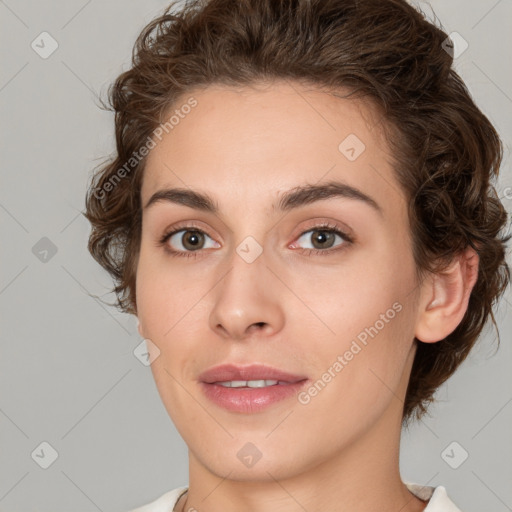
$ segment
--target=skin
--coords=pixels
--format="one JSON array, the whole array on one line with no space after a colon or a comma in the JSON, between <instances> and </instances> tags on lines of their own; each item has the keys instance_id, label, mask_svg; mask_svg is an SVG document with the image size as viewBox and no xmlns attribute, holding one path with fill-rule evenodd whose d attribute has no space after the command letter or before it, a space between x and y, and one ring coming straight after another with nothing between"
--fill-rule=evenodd
<instances>
[{"instance_id":1,"label":"skin","mask_svg":"<svg viewBox=\"0 0 512 512\"><path fill-rule=\"evenodd\" d=\"M425 342L438 342L455 328L462 319L476 275L478 258L471 250L460 256L445 273L417 281L404 195L393 173L392 160L375 111L369 106L353 100L336 98L313 87L282 81L267 87L231 88L217 85L187 93L199 102L148 154L141 194L143 206L160 188L181 187L207 193L219 204L219 214L203 212L181 204L159 201L143 211L141 248L137 270L136 299L140 333L161 351L151 367L161 399L189 449L189 490L174 510L280 512L311 510L365 512L374 510L407 512L424 510L426 503L413 496L402 483L399 471L399 448L403 402L416 348L414 336ZM395 302L403 307L306 406L293 397L254 414L232 413L209 401L201 392L198 375L209 367L226 362L267 364L318 381L363 330L374 324ZM283 213L270 207L286 191L298 185L321 183L336 179L359 189L379 203L381 214L362 201L341 196L320 201ZM174 225L193 222L192 228L205 231L204 247L189 258L170 255L157 241ZM315 226L326 220L353 234L353 244L337 237L331 245L344 248L330 254L307 254L314 241ZM337 146L350 134L355 134L367 147L355 161L349 161ZM235 250L248 235L256 239L264 252L249 264ZM247 442L254 443L263 457L249 469L236 456ZM166 243L169 247L186 253L182 232Z\"/></svg>"}]
</instances>

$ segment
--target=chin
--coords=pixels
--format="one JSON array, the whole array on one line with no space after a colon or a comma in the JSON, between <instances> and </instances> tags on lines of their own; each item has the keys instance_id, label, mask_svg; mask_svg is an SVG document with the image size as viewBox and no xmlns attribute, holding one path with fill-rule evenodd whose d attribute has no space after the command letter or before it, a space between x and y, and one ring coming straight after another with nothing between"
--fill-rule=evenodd
<instances>
[{"instance_id":1,"label":"chin","mask_svg":"<svg viewBox=\"0 0 512 512\"><path fill-rule=\"evenodd\" d=\"M292 442L287 445L282 444L278 447L264 439L266 434L261 434L261 441L256 440L253 442L249 441L247 436L243 439L231 439L227 442L214 441L216 449L207 451L203 445L201 451L193 450L196 459L212 473L221 478L227 478L235 481L270 482L276 480L283 480L294 477L316 466L316 455L311 454L311 460L306 453L297 453L293 446L305 446L300 442Z\"/></svg>"}]
</instances>

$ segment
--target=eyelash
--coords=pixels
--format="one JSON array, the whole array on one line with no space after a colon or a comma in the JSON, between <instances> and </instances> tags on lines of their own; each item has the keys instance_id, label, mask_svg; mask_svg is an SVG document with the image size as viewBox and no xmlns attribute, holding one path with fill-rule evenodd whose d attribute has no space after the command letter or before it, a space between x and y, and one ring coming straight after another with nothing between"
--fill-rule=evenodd
<instances>
[{"instance_id":1,"label":"eyelash","mask_svg":"<svg viewBox=\"0 0 512 512\"><path fill-rule=\"evenodd\" d=\"M344 232L339 229L337 225L326 222L314 226L301 233L298 238L302 237L303 235L312 231L323 231L339 235L344 241L344 243L334 248L325 250L313 249L300 249L299 251L308 255L329 255L335 252L343 250L347 244L352 244L354 240ZM181 231L197 231L205 235L209 236L208 234L194 225L189 224L182 226L176 226L162 236L158 242L158 246L164 247L165 250L172 256L192 258L196 258L202 250L192 251L177 251L169 248L167 241L175 234Z\"/></svg>"}]
</instances>

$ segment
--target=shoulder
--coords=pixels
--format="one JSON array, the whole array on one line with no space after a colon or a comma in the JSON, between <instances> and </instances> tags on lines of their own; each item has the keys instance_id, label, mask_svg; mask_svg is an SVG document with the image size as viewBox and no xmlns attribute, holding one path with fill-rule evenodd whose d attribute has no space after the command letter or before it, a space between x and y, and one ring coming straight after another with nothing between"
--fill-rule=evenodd
<instances>
[{"instance_id":1,"label":"shoulder","mask_svg":"<svg viewBox=\"0 0 512 512\"><path fill-rule=\"evenodd\" d=\"M435 487L429 486L424 486L417 484L404 482L410 491L412 493L419 498L429 502L423 512L462 512L453 502L449 497L447 492L444 486L439 486Z\"/></svg>"},{"instance_id":2,"label":"shoulder","mask_svg":"<svg viewBox=\"0 0 512 512\"><path fill-rule=\"evenodd\" d=\"M171 512L173 508L177 502L179 498L189 487L180 487L165 493L155 500L147 504L131 510L127 512Z\"/></svg>"}]
</instances>

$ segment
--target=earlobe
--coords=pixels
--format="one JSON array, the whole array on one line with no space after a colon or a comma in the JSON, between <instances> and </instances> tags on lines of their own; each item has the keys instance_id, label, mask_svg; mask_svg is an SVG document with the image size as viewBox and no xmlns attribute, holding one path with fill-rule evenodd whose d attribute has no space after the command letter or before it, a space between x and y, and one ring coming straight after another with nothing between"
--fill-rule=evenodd
<instances>
[{"instance_id":1,"label":"earlobe","mask_svg":"<svg viewBox=\"0 0 512 512\"><path fill-rule=\"evenodd\" d=\"M142 338L144 338L142 331L142 327L139 319L137 318L139 317L136 317L137 327L139 333Z\"/></svg>"},{"instance_id":2,"label":"earlobe","mask_svg":"<svg viewBox=\"0 0 512 512\"><path fill-rule=\"evenodd\" d=\"M415 335L418 340L428 343L440 341L453 332L462 320L466 312L471 292L477 280L479 258L476 252L470 247L457 256L448 268L441 272L433 275L424 285Z\"/></svg>"}]
</instances>

